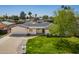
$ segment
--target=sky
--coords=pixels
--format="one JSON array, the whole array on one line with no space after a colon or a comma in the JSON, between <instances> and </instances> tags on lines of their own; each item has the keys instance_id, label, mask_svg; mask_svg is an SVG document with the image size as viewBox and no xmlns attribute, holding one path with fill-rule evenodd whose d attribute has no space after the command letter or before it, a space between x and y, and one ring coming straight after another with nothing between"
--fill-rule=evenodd
<instances>
[{"instance_id":1,"label":"sky","mask_svg":"<svg viewBox=\"0 0 79 59\"><path fill-rule=\"evenodd\" d=\"M33 15L36 14L38 14L38 16L46 15L53 16L55 14L53 12L61 8L61 5L0 5L0 16L2 16L6 14L7 12L7 15L11 16L12 15L19 15L21 11L24 11L28 16L28 12L31 11ZM75 11L79 11L79 6L77 5L71 5L71 6Z\"/></svg>"}]
</instances>

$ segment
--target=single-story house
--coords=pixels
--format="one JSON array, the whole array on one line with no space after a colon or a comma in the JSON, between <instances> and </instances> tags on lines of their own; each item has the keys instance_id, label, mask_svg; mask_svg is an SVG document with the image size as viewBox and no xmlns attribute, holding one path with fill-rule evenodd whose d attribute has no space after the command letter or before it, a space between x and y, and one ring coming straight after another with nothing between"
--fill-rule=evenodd
<instances>
[{"instance_id":1,"label":"single-story house","mask_svg":"<svg viewBox=\"0 0 79 59\"><path fill-rule=\"evenodd\" d=\"M2 23L0 23L0 33L9 33L10 31L6 25Z\"/></svg>"},{"instance_id":2,"label":"single-story house","mask_svg":"<svg viewBox=\"0 0 79 59\"><path fill-rule=\"evenodd\" d=\"M11 28L16 24L14 22L4 21L1 22L4 24L9 28Z\"/></svg>"},{"instance_id":3,"label":"single-story house","mask_svg":"<svg viewBox=\"0 0 79 59\"><path fill-rule=\"evenodd\" d=\"M18 26L25 28L27 34L34 34L32 35L37 34L48 34L49 32L48 28L50 24L51 23L45 22L40 22L42 23L34 22L27 22L23 24L19 24Z\"/></svg>"},{"instance_id":4,"label":"single-story house","mask_svg":"<svg viewBox=\"0 0 79 59\"><path fill-rule=\"evenodd\" d=\"M15 24L7 21L3 21L1 22L0 23L0 31L2 32L6 32L7 33L11 32L11 29L13 26Z\"/></svg>"},{"instance_id":5,"label":"single-story house","mask_svg":"<svg viewBox=\"0 0 79 59\"><path fill-rule=\"evenodd\" d=\"M0 30L4 30L6 27L6 25L2 23L0 23Z\"/></svg>"}]
</instances>

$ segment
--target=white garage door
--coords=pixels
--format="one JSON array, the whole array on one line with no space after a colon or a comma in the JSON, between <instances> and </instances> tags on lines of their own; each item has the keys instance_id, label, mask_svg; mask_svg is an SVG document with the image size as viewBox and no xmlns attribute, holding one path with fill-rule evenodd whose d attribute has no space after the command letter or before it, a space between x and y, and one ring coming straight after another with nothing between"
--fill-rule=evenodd
<instances>
[{"instance_id":1,"label":"white garage door","mask_svg":"<svg viewBox=\"0 0 79 59\"><path fill-rule=\"evenodd\" d=\"M16 26L17 27L13 27L11 30L11 35L14 36L25 36L27 33L26 29L22 27Z\"/></svg>"}]
</instances>

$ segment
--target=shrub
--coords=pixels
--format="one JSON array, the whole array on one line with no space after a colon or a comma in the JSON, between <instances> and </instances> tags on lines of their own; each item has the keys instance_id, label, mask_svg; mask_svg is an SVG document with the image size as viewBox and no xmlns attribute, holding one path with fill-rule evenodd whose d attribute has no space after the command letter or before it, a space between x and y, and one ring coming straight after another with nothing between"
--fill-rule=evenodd
<instances>
[{"instance_id":1,"label":"shrub","mask_svg":"<svg viewBox=\"0 0 79 59\"><path fill-rule=\"evenodd\" d=\"M58 35L59 34L58 27L56 24L51 24L49 28L50 33L54 35Z\"/></svg>"},{"instance_id":2,"label":"shrub","mask_svg":"<svg viewBox=\"0 0 79 59\"><path fill-rule=\"evenodd\" d=\"M69 43L70 45L69 41L63 38L60 38L60 39L56 41L55 45L57 49L69 48L70 47Z\"/></svg>"},{"instance_id":3,"label":"shrub","mask_svg":"<svg viewBox=\"0 0 79 59\"><path fill-rule=\"evenodd\" d=\"M72 45L70 47L72 51L72 53L79 53L79 44L76 44L72 43Z\"/></svg>"},{"instance_id":4,"label":"shrub","mask_svg":"<svg viewBox=\"0 0 79 59\"><path fill-rule=\"evenodd\" d=\"M7 33L7 30L0 30L0 35L3 35Z\"/></svg>"},{"instance_id":5,"label":"shrub","mask_svg":"<svg viewBox=\"0 0 79 59\"><path fill-rule=\"evenodd\" d=\"M54 35L50 34L47 34L47 37L52 37Z\"/></svg>"}]
</instances>

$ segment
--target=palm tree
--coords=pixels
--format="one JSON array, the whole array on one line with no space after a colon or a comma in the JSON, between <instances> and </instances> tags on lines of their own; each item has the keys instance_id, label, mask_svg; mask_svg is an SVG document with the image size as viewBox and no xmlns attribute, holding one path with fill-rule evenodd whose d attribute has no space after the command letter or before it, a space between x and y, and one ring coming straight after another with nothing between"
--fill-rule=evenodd
<instances>
[{"instance_id":1,"label":"palm tree","mask_svg":"<svg viewBox=\"0 0 79 59\"><path fill-rule=\"evenodd\" d=\"M68 9L68 7L63 5L60 7L63 9Z\"/></svg>"},{"instance_id":2,"label":"palm tree","mask_svg":"<svg viewBox=\"0 0 79 59\"><path fill-rule=\"evenodd\" d=\"M26 19L26 13L23 11L21 11L20 15L20 19L22 19L25 23Z\"/></svg>"},{"instance_id":3,"label":"palm tree","mask_svg":"<svg viewBox=\"0 0 79 59\"><path fill-rule=\"evenodd\" d=\"M7 12L4 16L3 14L4 19L7 20L8 19Z\"/></svg>"},{"instance_id":4,"label":"palm tree","mask_svg":"<svg viewBox=\"0 0 79 59\"><path fill-rule=\"evenodd\" d=\"M30 11L28 14L30 18L31 21L31 17L32 13Z\"/></svg>"},{"instance_id":5,"label":"palm tree","mask_svg":"<svg viewBox=\"0 0 79 59\"><path fill-rule=\"evenodd\" d=\"M34 21L37 21L37 14L35 14Z\"/></svg>"},{"instance_id":6,"label":"palm tree","mask_svg":"<svg viewBox=\"0 0 79 59\"><path fill-rule=\"evenodd\" d=\"M66 10L70 10L72 8L70 6L66 6L62 5L61 8Z\"/></svg>"},{"instance_id":7,"label":"palm tree","mask_svg":"<svg viewBox=\"0 0 79 59\"><path fill-rule=\"evenodd\" d=\"M35 19L37 16L37 14L35 14Z\"/></svg>"},{"instance_id":8,"label":"palm tree","mask_svg":"<svg viewBox=\"0 0 79 59\"><path fill-rule=\"evenodd\" d=\"M35 14L35 20L37 18L37 14Z\"/></svg>"},{"instance_id":9,"label":"palm tree","mask_svg":"<svg viewBox=\"0 0 79 59\"><path fill-rule=\"evenodd\" d=\"M69 11L71 8L69 5L68 7Z\"/></svg>"},{"instance_id":10,"label":"palm tree","mask_svg":"<svg viewBox=\"0 0 79 59\"><path fill-rule=\"evenodd\" d=\"M64 5L62 5L61 8L64 8Z\"/></svg>"}]
</instances>

